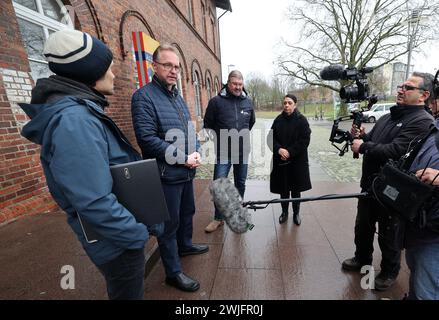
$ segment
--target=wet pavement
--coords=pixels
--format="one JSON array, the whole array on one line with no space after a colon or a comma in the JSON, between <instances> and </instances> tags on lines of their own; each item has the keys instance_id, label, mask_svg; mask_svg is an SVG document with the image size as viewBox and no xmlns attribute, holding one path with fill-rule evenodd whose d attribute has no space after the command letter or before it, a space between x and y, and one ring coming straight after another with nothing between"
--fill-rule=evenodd
<instances>
[{"instance_id":1,"label":"wet pavement","mask_svg":"<svg viewBox=\"0 0 439 320\"><path fill-rule=\"evenodd\" d=\"M194 243L209 243L210 250L205 255L182 257L184 271L200 281L201 289L194 293L184 293L164 284L164 270L160 261L148 267L149 274L145 282L145 298L150 300L181 299L207 300L232 299L301 300L305 299L342 300L370 300L382 298L401 299L408 287L408 271L404 261L396 284L389 290L383 293L367 288L367 274L345 272L341 270L341 261L354 255L353 232L357 201L353 199L308 202L301 205L302 226L295 226L290 218L284 225L279 225L280 205L272 205L252 213L254 229L244 234L234 234L226 226L211 234L204 233L204 228L212 218L213 210L208 189L212 171L206 166L199 173L195 182L196 204L197 211L194 220ZM86 255L67 224L63 213L51 213L26 217L0 227L0 299L106 299L105 285L102 277ZM328 139L332 123L323 121L310 121L312 128L312 140L309 150L313 188L302 196L312 196L333 193L348 193L359 192L358 180L361 173L361 159L352 159L352 152L340 158L329 144ZM258 200L276 198L269 190L266 162L259 168L250 170L245 200ZM62 289L66 273L62 266L71 266L74 271L74 289ZM380 252L375 240L373 270L376 274L379 270ZM149 241L146 251L149 255L155 252L156 243L154 239ZM258 122L258 126L267 127L272 119L265 122Z\"/></svg>"}]
</instances>

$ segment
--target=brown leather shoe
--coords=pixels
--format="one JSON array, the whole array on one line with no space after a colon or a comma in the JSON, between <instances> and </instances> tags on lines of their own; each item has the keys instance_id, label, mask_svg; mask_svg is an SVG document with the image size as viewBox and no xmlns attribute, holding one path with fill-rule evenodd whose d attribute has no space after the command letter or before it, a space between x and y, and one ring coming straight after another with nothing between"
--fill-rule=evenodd
<instances>
[{"instance_id":1,"label":"brown leather shoe","mask_svg":"<svg viewBox=\"0 0 439 320\"><path fill-rule=\"evenodd\" d=\"M220 220L214 220L208 224L205 229L206 234L207 233L210 233L215 231L220 227L224 225L224 221Z\"/></svg>"}]
</instances>

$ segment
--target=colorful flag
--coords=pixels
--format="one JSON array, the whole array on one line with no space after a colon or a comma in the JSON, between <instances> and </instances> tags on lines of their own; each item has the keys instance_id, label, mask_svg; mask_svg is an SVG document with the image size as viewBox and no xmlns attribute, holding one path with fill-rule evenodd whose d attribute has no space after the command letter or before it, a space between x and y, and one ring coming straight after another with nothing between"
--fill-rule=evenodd
<instances>
[{"instance_id":1,"label":"colorful flag","mask_svg":"<svg viewBox=\"0 0 439 320\"><path fill-rule=\"evenodd\" d=\"M140 87L144 86L151 81L153 75L152 64L152 56L155 49L159 46L159 42L158 42L143 32L132 32L132 36L137 68L138 78Z\"/></svg>"}]
</instances>

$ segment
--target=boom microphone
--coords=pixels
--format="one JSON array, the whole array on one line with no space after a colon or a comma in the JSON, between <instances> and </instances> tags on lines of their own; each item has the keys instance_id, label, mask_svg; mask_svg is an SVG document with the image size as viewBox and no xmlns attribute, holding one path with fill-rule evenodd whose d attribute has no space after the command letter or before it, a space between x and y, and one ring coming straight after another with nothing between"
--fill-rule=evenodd
<instances>
[{"instance_id":1,"label":"boom microphone","mask_svg":"<svg viewBox=\"0 0 439 320\"><path fill-rule=\"evenodd\" d=\"M224 217L226 223L233 232L238 233L243 233L253 228L255 226L250 221L251 216L247 211L247 209L242 206L242 201L238 191L232 183L226 178L220 178L213 181L210 187L210 192L217 209Z\"/></svg>"},{"instance_id":2,"label":"boom microphone","mask_svg":"<svg viewBox=\"0 0 439 320\"><path fill-rule=\"evenodd\" d=\"M354 198L365 198L370 196L367 192L348 194L330 194L313 197L307 197L283 199L279 199L263 200L243 202L236 187L226 178L220 178L213 181L210 187L210 192L217 209L225 218L225 222L234 233L243 233L249 230L253 229L254 225L250 222L251 215L247 211L247 209L254 209L254 210L266 208L269 204L280 203L317 201L320 200L330 200ZM266 206L260 206L264 204Z\"/></svg>"},{"instance_id":3,"label":"boom microphone","mask_svg":"<svg viewBox=\"0 0 439 320\"><path fill-rule=\"evenodd\" d=\"M337 64L333 65L330 65L326 67L323 68L320 73L320 77L324 80L335 80L344 79L346 78L345 69L343 65Z\"/></svg>"}]
</instances>

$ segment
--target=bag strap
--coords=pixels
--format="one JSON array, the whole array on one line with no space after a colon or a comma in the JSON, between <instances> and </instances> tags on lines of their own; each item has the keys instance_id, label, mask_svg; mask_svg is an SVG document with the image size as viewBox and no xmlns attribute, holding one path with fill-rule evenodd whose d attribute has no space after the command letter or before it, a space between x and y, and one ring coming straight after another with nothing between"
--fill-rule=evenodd
<instances>
[{"instance_id":1,"label":"bag strap","mask_svg":"<svg viewBox=\"0 0 439 320\"><path fill-rule=\"evenodd\" d=\"M436 147L439 151L439 131L438 129L435 135L435 141Z\"/></svg>"},{"instance_id":2,"label":"bag strap","mask_svg":"<svg viewBox=\"0 0 439 320\"><path fill-rule=\"evenodd\" d=\"M435 134L435 142L438 149L439 151L439 131L437 127L433 126L429 131L428 133L423 136L414 138L411 143L412 144L413 142L413 147L410 148L409 151L398 160L399 168L405 170L409 170L410 167L412 163L422 147L425 141L433 134Z\"/></svg>"}]
</instances>

